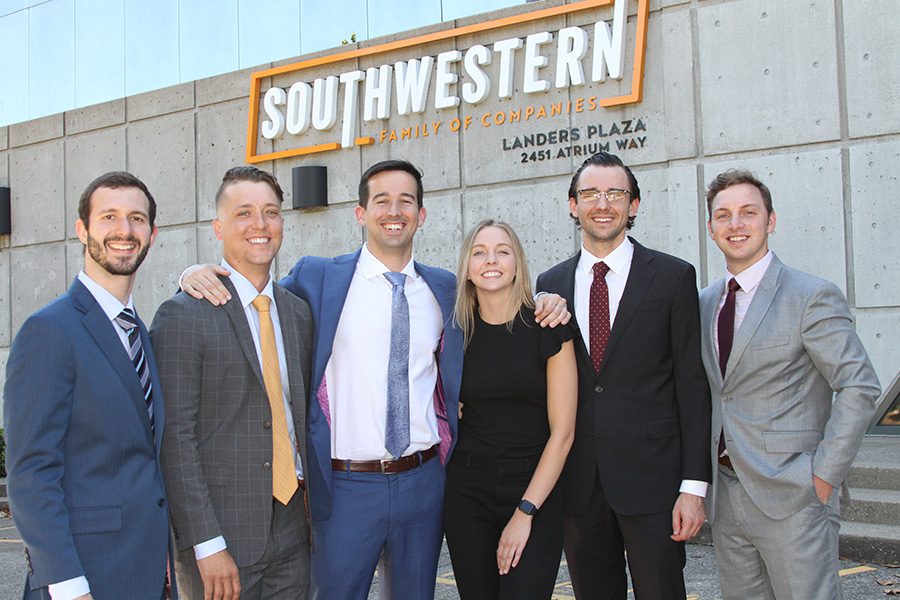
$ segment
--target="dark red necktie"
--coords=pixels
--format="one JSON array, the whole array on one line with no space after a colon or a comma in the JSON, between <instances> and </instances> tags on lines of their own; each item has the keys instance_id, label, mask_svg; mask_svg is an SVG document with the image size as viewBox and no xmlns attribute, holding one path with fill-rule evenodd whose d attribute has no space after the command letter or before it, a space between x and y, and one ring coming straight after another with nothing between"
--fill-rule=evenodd
<instances>
[{"instance_id":1,"label":"dark red necktie","mask_svg":"<svg viewBox=\"0 0 900 600\"><path fill-rule=\"evenodd\" d=\"M589 316L589 340L590 346L589 350L595 374L599 372L603 356L610 334L609 292L605 277L611 268L603 262L598 262L593 265L594 278L590 289Z\"/></svg>"},{"instance_id":2,"label":"dark red necktie","mask_svg":"<svg viewBox=\"0 0 900 600\"><path fill-rule=\"evenodd\" d=\"M725 302L719 314L717 326L720 371L724 379L727 364L733 344L736 297L736 291L741 288L735 278L731 278L728 283ZM726 449L724 430L721 430L718 447L718 454L721 459Z\"/></svg>"},{"instance_id":3,"label":"dark red necktie","mask_svg":"<svg viewBox=\"0 0 900 600\"><path fill-rule=\"evenodd\" d=\"M717 326L718 338L719 360L719 364L722 376L724 377L728 360L732 349L734 334L736 291L740 289L740 286L734 277L728 282L725 302L719 314Z\"/></svg>"}]
</instances>

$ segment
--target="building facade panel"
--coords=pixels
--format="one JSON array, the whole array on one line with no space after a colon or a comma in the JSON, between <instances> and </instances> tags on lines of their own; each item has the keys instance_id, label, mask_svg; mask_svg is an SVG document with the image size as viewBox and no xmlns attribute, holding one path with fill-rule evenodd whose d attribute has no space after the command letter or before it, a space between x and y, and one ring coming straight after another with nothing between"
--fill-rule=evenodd
<instances>
[{"instance_id":1,"label":"building facade panel","mask_svg":"<svg viewBox=\"0 0 900 600\"><path fill-rule=\"evenodd\" d=\"M194 222L197 217L196 205L195 116L191 111L130 123L127 132L127 169L145 182L158 204L157 224L161 226Z\"/></svg>"},{"instance_id":2,"label":"building facade panel","mask_svg":"<svg viewBox=\"0 0 900 600\"><path fill-rule=\"evenodd\" d=\"M64 197L63 140L60 139L11 150L9 154L9 176L10 182L12 227L11 242L13 247L60 240L65 238L65 206Z\"/></svg>"},{"instance_id":3,"label":"building facade panel","mask_svg":"<svg viewBox=\"0 0 900 600\"><path fill-rule=\"evenodd\" d=\"M861 307L881 307L900 306L900 254L895 232L900 225L900 212L897 207L900 196L900 178L896 169L900 163L900 141L865 144L851 147L849 153L851 200L851 213L853 237L853 270L857 305Z\"/></svg>"},{"instance_id":4,"label":"building facade panel","mask_svg":"<svg viewBox=\"0 0 900 600\"><path fill-rule=\"evenodd\" d=\"M746 0L720 3L704 3L697 8L704 152L714 154L840 139L840 116L838 94L837 56L834 49L835 19L833 3L782 2L778 0Z\"/></svg>"},{"instance_id":5,"label":"building facade panel","mask_svg":"<svg viewBox=\"0 0 900 600\"><path fill-rule=\"evenodd\" d=\"M68 238L75 238L73 223L77 216L80 196L89 183L101 174L112 171L122 171L126 169L126 130L122 127L116 127L67 138L65 144L65 233ZM151 188L151 194L155 193Z\"/></svg>"},{"instance_id":6,"label":"building facade panel","mask_svg":"<svg viewBox=\"0 0 900 600\"><path fill-rule=\"evenodd\" d=\"M844 59L846 66L846 94L850 137L858 137L900 132L900 42L900 20L897 16L897 5L890 0L860 0L842 3L844 22Z\"/></svg>"}]
</instances>

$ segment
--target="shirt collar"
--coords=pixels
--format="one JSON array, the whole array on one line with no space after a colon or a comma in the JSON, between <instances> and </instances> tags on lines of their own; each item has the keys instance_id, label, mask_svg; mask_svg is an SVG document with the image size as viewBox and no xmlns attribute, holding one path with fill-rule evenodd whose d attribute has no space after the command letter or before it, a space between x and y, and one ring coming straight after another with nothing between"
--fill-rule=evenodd
<instances>
[{"instance_id":1,"label":"shirt collar","mask_svg":"<svg viewBox=\"0 0 900 600\"><path fill-rule=\"evenodd\" d=\"M124 308L129 308L133 310L133 302L131 294L125 306L111 293L93 280L82 270L77 277L80 282L85 286L95 299L103 311L111 321L118 317Z\"/></svg>"},{"instance_id":2,"label":"shirt collar","mask_svg":"<svg viewBox=\"0 0 900 600\"><path fill-rule=\"evenodd\" d=\"M273 286L273 282L270 275L264 288L261 292L245 277L235 269L223 258L220 264L232 273L229 278L234 286L240 300L242 307L246 310L255 298L260 295L267 295L274 303Z\"/></svg>"},{"instance_id":3,"label":"shirt collar","mask_svg":"<svg viewBox=\"0 0 900 600\"><path fill-rule=\"evenodd\" d=\"M630 239L626 236L621 244L618 246L604 258L599 258L594 255L582 244L577 270L582 271L588 271L592 270L594 264L601 261L605 263L614 274L621 273L630 263L633 256L634 246Z\"/></svg>"},{"instance_id":4,"label":"shirt collar","mask_svg":"<svg viewBox=\"0 0 900 600\"><path fill-rule=\"evenodd\" d=\"M368 248L367 244L363 244L358 262L358 268L363 276L367 279L371 279L381 276L385 273L392 271L387 267L376 257L371 252ZM411 258L404 268L400 271L408 277L414 280L418 278L414 265L414 258Z\"/></svg>"},{"instance_id":5,"label":"shirt collar","mask_svg":"<svg viewBox=\"0 0 900 600\"><path fill-rule=\"evenodd\" d=\"M741 289L745 293L749 293L759 284L765 273L771 263L773 255L769 250L764 257L737 275L734 275L726 269L726 284L732 277L736 279Z\"/></svg>"}]
</instances>

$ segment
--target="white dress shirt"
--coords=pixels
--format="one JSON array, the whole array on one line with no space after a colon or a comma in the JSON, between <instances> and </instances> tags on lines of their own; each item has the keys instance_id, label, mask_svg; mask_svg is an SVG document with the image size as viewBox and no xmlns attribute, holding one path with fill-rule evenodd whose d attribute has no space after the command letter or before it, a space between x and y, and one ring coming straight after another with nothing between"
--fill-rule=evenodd
<instances>
[{"instance_id":1,"label":"white dress shirt","mask_svg":"<svg viewBox=\"0 0 900 600\"><path fill-rule=\"evenodd\" d=\"M258 312L251 304L258 295L264 295L270 298L270 314L274 330L279 363L284 405L288 432L294 451L294 462L298 478L302 478L302 465L299 453L290 400L289 380L283 339L278 311L273 292L273 283L271 277L261 292L245 277L223 259L220 265L232 273L229 277L237 293L237 298L243 309L249 325L261 371L263 369L259 331L260 325ZM200 560L227 548L227 544L222 536L194 545L195 559Z\"/></svg>"},{"instance_id":2,"label":"white dress shirt","mask_svg":"<svg viewBox=\"0 0 900 600\"><path fill-rule=\"evenodd\" d=\"M575 316L578 323L582 324L581 333L586 348L590 350L589 329L589 318L590 290L593 280L593 264L602 261L609 267L606 278L609 294L610 329L612 329L620 302L624 292L630 270L634 249L632 242L626 237L620 245L605 257L601 258L593 256L582 244L581 253L575 273Z\"/></svg>"},{"instance_id":3,"label":"white dress shirt","mask_svg":"<svg viewBox=\"0 0 900 600\"><path fill-rule=\"evenodd\" d=\"M131 295L124 306L115 296L93 280L83 271L83 270L78 273L77 278L89 291L113 325L126 352L130 353L130 346L126 332L115 320L125 307L133 309L133 303ZM70 600L90 593L89 583L84 575L49 585L48 590L52 600Z\"/></svg>"},{"instance_id":4,"label":"white dress shirt","mask_svg":"<svg viewBox=\"0 0 900 600\"><path fill-rule=\"evenodd\" d=\"M718 317L726 300L727 292L727 284L730 279L735 278L740 286L735 295L735 316L733 333L737 333L746 314L760 282L772 261L772 254L770 250L764 257L746 269L736 276L726 270L724 292L719 300L713 323L713 338L716 344L717 358L719 354L718 341Z\"/></svg>"},{"instance_id":5,"label":"white dress shirt","mask_svg":"<svg viewBox=\"0 0 900 600\"><path fill-rule=\"evenodd\" d=\"M605 257L597 257L591 254L583 244L575 274L575 317L580 326L582 336L586 349L590 349L589 330L590 316L589 318L590 289L593 279L593 265L598 262L603 262L610 268L605 277L609 293L610 328L613 328L619 305L624 293L634 253L634 245L627 236L622 243ZM708 483L704 481L684 479L678 491L705 498Z\"/></svg>"},{"instance_id":6,"label":"white dress shirt","mask_svg":"<svg viewBox=\"0 0 900 600\"><path fill-rule=\"evenodd\" d=\"M385 432L387 397L387 376L390 345L392 286L383 274L391 271L363 245L336 330L331 356L325 370L331 418L331 449L333 458L359 460L391 459L385 447ZM410 444L404 455L428 449L440 441L433 400L438 373L435 355L443 332L443 323L439 304L425 281L416 272L411 261L400 271L406 275L405 292L409 306L410 328L409 393Z\"/></svg>"}]
</instances>

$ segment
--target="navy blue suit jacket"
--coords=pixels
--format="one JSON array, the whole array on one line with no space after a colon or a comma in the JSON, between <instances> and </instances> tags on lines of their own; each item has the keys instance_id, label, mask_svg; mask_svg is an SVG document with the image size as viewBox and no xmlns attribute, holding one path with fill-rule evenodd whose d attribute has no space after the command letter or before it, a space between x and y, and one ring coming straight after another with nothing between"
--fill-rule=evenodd
<instances>
[{"instance_id":1,"label":"navy blue suit jacket","mask_svg":"<svg viewBox=\"0 0 900 600\"><path fill-rule=\"evenodd\" d=\"M323 385L325 369L331 355L335 334L360 253L359 249L353 253L332 258L302 257L281 282L282 286L307 301L311 308L315 325L311 397L308 412L307 456L309 469L306 475L310 497L310 508L313 519L324 520L330 516L332 508L331 430L326 412L328 408L327 386ZM456 440L459 394L463 360L463 340L461 332L454 324L453 314L456 280L448 271L415 263L416 272L424 279L440 305L444 326L443 336L436 356L439 372L435 395L435 407L441 434L441 459L445 464Z\"/></svg>"},{"instance_id":2,"label":"navy blue suit jacket","mask_svg":"<svg viewBox=\"0 0 900 600\"><path fill-rule=\"evenodd\" d=\"M94 600L160 600L165 582L169 534L167 502L159 465L159 449L165 422L162 395L147 331L139 320L140 333L153 384L155 419L155 440L151 433L143 393L134 368L112 324L87 288L77 278L66 293L27 319L12 343L3 398L7 441L8 491L12 513L26 547L29 572L24 598L49 598L46 585L86 575Z\"/></svg>"}]
</instances>

